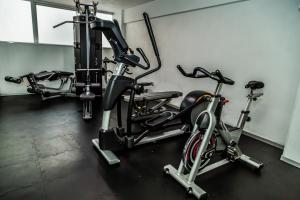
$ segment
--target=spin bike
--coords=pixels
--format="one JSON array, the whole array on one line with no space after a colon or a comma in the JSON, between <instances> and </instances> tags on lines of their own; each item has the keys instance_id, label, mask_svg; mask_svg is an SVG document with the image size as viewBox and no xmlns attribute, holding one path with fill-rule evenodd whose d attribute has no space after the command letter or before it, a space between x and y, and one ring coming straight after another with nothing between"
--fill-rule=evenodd
<instances>
[{"instance_id":1,"label":"spin bike","mask_svg":"<svg viewBox=\"0 0 300 200\"><path fill-rule=\"evenodd\" d=\"M154 52L157 60L158 66L150 70L150 64L142 49L138 48L137 49L146 64L146 66L139 63L140 59L128 46L122 35L117 22L98 19L90 25L94 29L102 31L110 43L113 49L116 66L115 70L108 83L105 92L103 100L103 110L102 124L99 133L98 138L92 140L95 147L110 165L121 162L118 157L113 153L116 151L132 148L139 145L150 143L169 138L185 134L188 127L180 120L185 118L197 104L202 102L198 97L202 96L204 92L195 92L185 98L181 107L180 112L170 111L165 111L154 117L143 122L143 125L137 130L132 125L132 114L135 95L143 93L143 88L138 82L139 79L161 69L161 62L159 53L153 32L148 14L143 14ZM122 109L122 97L128 90L130 94L127 110L126 126L123 126L121 113ZM139 67L148 71L133 78L128 77L124 75L128 67ZM111 112L117 105L117 127L110 127L111 117Z\"/></svg>"},{"instance_id":2,"label":"spin bike","mask_svg":"<svg viewBox=\"0 0 300 200\"><path fill-rule=\"evenodd\" d=\"M236 127L229 131L229 128L221 120L222 107L228 101L220 94L223 84L229 85L233 85L234 81L223 76L219 69L211 73L203 68L199 67L194 68L193 73L186 73L180 66L176 66L184 76L192 78L209 78L218 82L214 94L206 94L206 102L201 105L203 111L199 112L199 108L197 113L192 113L191 122L193 124L193 128L191 134L184 147L181 161L178 169L176 169L171 165L166 165L164 168L165 173L168 174L187 189L188 193L195 195L199 199L206 199L208 195L205 191L196 184L195 180L197 176L229 163L240 161L260 171L264 164L249 157L242 152L238 145L239 140L246 122L250 120L249 114L252 101L256 101L263 93L253 92L264 87L264 83L257 81L250 81L245 87L250 89L250 93L248 95L248 102L245 108L241 113ZM226 158L210 165L208 165L209 162L214 155L216 151L220 151L224 154Z\"/></svg>"}]
</instances>

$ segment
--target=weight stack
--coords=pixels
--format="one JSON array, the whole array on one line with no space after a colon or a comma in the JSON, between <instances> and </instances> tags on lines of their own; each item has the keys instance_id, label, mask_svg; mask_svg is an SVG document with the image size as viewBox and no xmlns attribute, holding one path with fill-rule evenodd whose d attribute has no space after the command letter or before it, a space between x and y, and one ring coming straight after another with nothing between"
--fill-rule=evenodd
<instances>
[{"instance_id":1,"label":"weight stack","mask_svg":"<svg viewBox=\"0 0 300 200\"><path fill-rule=\"evenodd\" d=\"M102 33L99 31L89 29L90 40L87 41L86 24L84 23L74 23L73 29L74 33L74 51L75 63L76 85L76 94L79 95L85 91L85 86L88 82L87 81L87 71L78 71L81 69L87 69L87 42L89 42L90 46L90 55L89 53L90 64L89 69L100 69L97 71L93 71L95 70L90 71L90 82L92 86L90 87L92 92L97 96L102 96L102 71L101 73L102 65ZM81 15L77 16L74 16L73 19L75 21L85 22L86 15ZM89 21L92 21L96 18L92 16L93 17L89 17Z\"/></svg>"}]
</instances>

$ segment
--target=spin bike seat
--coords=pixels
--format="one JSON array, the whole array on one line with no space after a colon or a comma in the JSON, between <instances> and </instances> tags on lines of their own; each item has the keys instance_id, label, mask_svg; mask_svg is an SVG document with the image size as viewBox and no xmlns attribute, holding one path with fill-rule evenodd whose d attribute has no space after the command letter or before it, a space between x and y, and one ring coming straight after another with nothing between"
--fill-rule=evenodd
<instances>
[{"instance_id":1,"label":"spin bike seat","mask_svg":"<svg viewBox=\"0 0 300 200\"><path fill-rule=\"evenodd\" d=\"M245 86L245 88L249 88L253 90L258 89L260 89L264 87L264 83L260 81L249 81Z\"/></svg>"}]
</instances>

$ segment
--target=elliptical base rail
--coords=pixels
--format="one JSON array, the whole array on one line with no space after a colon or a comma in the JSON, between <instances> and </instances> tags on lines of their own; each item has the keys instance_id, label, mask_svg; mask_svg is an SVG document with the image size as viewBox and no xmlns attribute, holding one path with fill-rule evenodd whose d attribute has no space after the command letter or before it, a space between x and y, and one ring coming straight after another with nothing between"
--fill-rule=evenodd
<instances>
[{"instance_id":1,"label":"elliptical base rail","mask_svg":"<svg viewBox=\"0 0 300 200\"><path fill-rule=\"evenodd\" d=\"M108 150L102 150L99 145L99 139L95 138L97 139L93 139L92 142L93 144L96 148L98 150L108 163L110 165L112 165L120 163L120 160L112 151Z\"/></svg>"},{"instance_id":2,"label":"elliptical base rail","mask_svg":"<svg viewBox=\"0 0 300 200\"><path fill-rule=\"evenodd\" d=\"M135 145L133 146L137 146L150 143L154 143L158 141L171 138L182 135L185 133L184 129L177 129L175 130L167 131L160 134L161 135L153 136L147 136L145 137ZM120 160L112 151L108 150L104 150L100 148L99 144L99 140L100 139L96 138L92 140L92 142L93 144L100 153L108 163L110 165L112 165L120 163Z\"/></svg>"}]
</instances>

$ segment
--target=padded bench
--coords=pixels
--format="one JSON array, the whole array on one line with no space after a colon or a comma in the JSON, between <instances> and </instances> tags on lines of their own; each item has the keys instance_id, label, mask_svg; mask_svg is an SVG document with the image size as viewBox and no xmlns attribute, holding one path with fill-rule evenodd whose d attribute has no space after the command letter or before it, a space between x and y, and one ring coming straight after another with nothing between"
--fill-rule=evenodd
<instances>
[{"instance_id":1,"label":"padded bench","mask_svg":"<svg viewBox=\"0 0 300 200\"><path fill-rule=\"evenodd\" d=\"M139 101L151 101L163 99L178 98L176 97L182 96L182 93L177 91L168 91L166 92L154 92L144 93L140 95L136 95L134 101L138 102Z\"/></svg>"}]
</instances>

